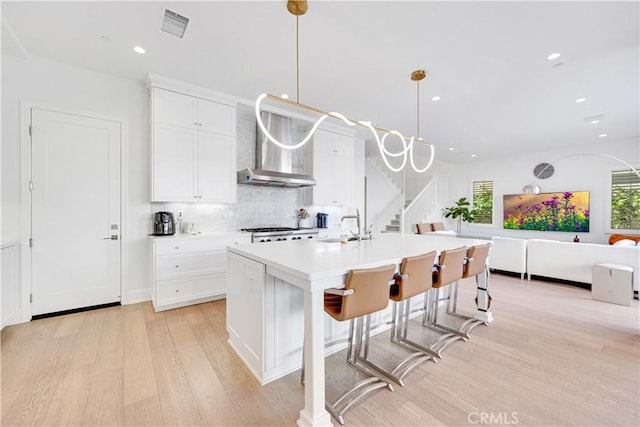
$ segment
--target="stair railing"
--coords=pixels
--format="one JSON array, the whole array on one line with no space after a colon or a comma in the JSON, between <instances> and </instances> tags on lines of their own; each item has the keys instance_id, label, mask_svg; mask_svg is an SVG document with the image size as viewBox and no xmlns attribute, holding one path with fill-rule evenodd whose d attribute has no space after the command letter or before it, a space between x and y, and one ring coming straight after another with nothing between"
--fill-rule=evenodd
<instances>
[{"instance_id":1,"label":"stair railing","mask_svg":"<svg viewBox=\"0 0 640 427\"><path fill-rule=\"evenodd\" d=\"M435 174L424 186L407 206L402 208L400 214L400 233L413 233L412 226L417 223L424 221L431 209L435 207L437 200L437 177Z\"/></svg>"}]
</instances>

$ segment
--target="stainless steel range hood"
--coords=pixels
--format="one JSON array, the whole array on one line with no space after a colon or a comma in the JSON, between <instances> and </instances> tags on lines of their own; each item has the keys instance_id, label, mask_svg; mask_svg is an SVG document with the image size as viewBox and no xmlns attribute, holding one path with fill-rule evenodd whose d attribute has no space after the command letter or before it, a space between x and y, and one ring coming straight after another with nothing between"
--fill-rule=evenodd
<instances>
[{"instance_id":1,"label":"stainless steel range hood","mask_svg":"<svg viewBox=\"0 0 640 427\"><path fill-rule=\"evenodd\" d=\"M267 139L259 127L256 128L256 168L247 168L237 172L237 183L283 187L303 187L316 185L315 179L311 176L293 173L293 151L280 148ZM265 126L273 137L284 144L291 144L293 130L292 119L263 111L261 117Z\"/></svg>"}]
</instances>

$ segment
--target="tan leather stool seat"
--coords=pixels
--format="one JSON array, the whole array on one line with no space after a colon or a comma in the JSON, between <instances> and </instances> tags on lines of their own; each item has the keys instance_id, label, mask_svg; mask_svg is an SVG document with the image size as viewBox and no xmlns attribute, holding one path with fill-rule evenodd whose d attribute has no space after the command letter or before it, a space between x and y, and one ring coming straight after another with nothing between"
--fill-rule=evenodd
<instances>
[{"instance_id":1,"label":"tan leather stool seat","mask_svg":"<svg viewBox=\"0 0 640 427\"><path fill-rule=\"evenodd\" d=\"M344 424L344 412L356 402L371 392L380 388L387 388L393 391L391 384L378 376L360 357L363 345L368 349L368 340L368 334L363 333L364 318L371 314L386 308L389 302L389 287L392 283L395 269L394 264L382 267L349 271L344 288L335 289L335 288L326 289L324 296L324 310L333 318L339 321L351 321L347 355L347 362L369 376L369 377L355 384L345 392L333 403L325 403L327 411L342 424ZM304 384L304 366L303 364L302 380Z\"/></svg>"}]
</instances>

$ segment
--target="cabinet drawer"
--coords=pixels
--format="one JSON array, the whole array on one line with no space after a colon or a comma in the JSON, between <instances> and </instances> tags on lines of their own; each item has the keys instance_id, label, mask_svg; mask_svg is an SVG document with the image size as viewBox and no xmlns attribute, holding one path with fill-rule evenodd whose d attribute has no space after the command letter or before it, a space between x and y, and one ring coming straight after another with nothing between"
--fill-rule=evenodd
<instances>
[{"instance_id":1,"label":"cabinet drawer","mask_svg":"<svg viewBox=\"0 0 640 427\"><path fill-rule=\"evenodd\" d=\"M205 274L226 269L226 250L220 250L218 251L210 251L180 255L164 255L156 257L156 264L155 268L157 280L165 279L187 274L191 275L196 274Z\"/></svg>"},{"instance_id":2,"label":"cabinet drawer","mask_svg":"<svg viewBox=\"0 0 640 427\"><path fill-rule=\"evenodd\" d=\"M227 245L232 245L240 243L251 243L250 234L219 238L203 238L197 237L191 238L177 239L167 238L167 240L155 240L154 242L156 255L164 255L213 250L226 250Z\"/></svg>"},{"instance_id":3,"label":"cabinet drawer","mask_svg":"<svg viewBox=\"0 0 640 427\"><path fill-rule=\"evenodd\" d=\"M156 305L160 306L182 302L224 293L225 287L226 275L222 274L181 281L161 281L157 282L156 293Z\"/></svg>"}]
</instances>

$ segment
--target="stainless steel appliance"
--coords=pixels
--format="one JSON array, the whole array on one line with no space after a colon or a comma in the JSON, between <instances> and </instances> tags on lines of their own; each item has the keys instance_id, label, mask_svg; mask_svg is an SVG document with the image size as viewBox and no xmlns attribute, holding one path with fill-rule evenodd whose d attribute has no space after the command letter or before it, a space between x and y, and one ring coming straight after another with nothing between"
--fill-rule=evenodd
<instances>
[{"instance_id":1,"label":"stainless steel appliance","mask_svg":"<svg viewBox=\"0 0 640 427\"><path fill-rule=\"evenodd\" d=\"M167 235L171 235L175 234L175 221L172 213L160 211L154 214L154 228L153 235L160 236Z\"/></svg>"},{"instance_id":2,"label":"stainless steel appliance","mask_svg":"<svg viewBox=\"0 0 640 427\"><path fill-rule=\"evenodd\" d=\"M293 173L293 151L280 148L267 139L261 129L257 126L256 135L256 153L255 168L247 168L237 172L237 182L241 184L247 184L282 187L304 187L316 185L315 179L311 176ZM286 145L292 145L293 126L291 118L281 116L268 112L262 111L260 115L263 122L269 133L277 140Z\"/></svg>"},{"instance_id":3,"label":"stainless steel appliance","mask_svg":"<svg viewBox=\"0 0 640 427\"><path fill-rule=\"evenodd\" d=\"M318 237L318 231L311 229L283 227L265 227L261 228L244 228L240 230L244 231L251 232L252 243L261 242L284 241L294 240L313 239Z\"/></svg>"}]
</instances>

